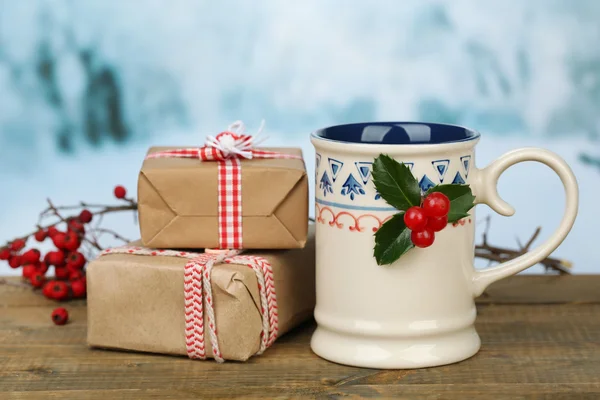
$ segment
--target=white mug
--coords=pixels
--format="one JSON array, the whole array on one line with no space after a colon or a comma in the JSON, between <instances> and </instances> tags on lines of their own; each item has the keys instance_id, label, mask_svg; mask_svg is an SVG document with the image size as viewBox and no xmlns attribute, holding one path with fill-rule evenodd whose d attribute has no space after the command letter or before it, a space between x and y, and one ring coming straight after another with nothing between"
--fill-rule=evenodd
<instances>
[{"instance_id":1,"label":"white mug","mask_svg":"<svg viewBox=\"0 0 600 400\"><path fill-rule=\"evenodd\" d=\"M474 355L480 349L480 339L474 328L476 313L474 298L480 295L489 284L522 271L544 259L565 239L575 220L578 206L578 189L576 180L569 166L556 154L543 149L527 148L510 151L483 169L476 169L474 149L481 135L473 130L453 125L409 122L379 122L334 126L316 131L310 136L316 151L316 274L317 302L314 314L318 325L311 341L311 348L317 355L334 362L361 367L384 368L412 368L436 366L461 361ZM423 191L442 183L469 184L478 203L484 203L500 214L510 217L515 210L498 196L496 186L500 175L510 166L525 161L536 161L547 165L559 175L566 191L566 208L559 227L546 242L518 258L487 269L477 270L473 267L475 214L472 208L469 216L437 233L434 243L429 248L413 248L391 265L378 266L373 255L374 233L388 218L399 211L389 205L377 194L371 178L371 163L381 152L408 165Z\"/></svg>"}]
</instances>

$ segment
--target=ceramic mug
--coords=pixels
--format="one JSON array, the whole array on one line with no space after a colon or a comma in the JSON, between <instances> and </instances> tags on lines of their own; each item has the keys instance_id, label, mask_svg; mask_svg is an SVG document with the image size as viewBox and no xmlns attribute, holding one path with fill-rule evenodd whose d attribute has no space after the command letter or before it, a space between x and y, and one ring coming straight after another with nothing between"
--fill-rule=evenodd
<instances>
[{"instance_id":1,"label":"ceramic mug","mask_svg":"<svg viewBox=\"0 0 600 400\"><path fill-rule=\"evenodd\" d=\"M480 136L478 132L458 126L415 122L378 122L334 126L316 131L310 136L316 151L316 270L317 302L314 314L318 325L311 341L311 348L317 355L334 362L362 367L383 368L411 368L435 366L461 361L474 355L480 347L480 340L474 328L476 313L474 301L490 283L517 273L535 264L550 254L564 240L574 223L578 206L578 189L575 177L566 162L550 151L533 148L522 148L505 154L484 169L475 168L475 148ZM501 215L510 216L515 210L498 196L496 186L500 175L510 166L525 161L536 161L547 165L559 175L566 191L566 208L559 227L545 243L517 258L488 269L476 270L473 265L474 253L475 217L473 208L469 216L437 233L432 247L412 249L391 265L378 266L373 255L374 233L385 221L398 211L386 203L377 193L371 179L371 163L382 152L408 165L423 191L442 183L469 184L478 203L485 203Z\"/></svg>"}]
</instances>

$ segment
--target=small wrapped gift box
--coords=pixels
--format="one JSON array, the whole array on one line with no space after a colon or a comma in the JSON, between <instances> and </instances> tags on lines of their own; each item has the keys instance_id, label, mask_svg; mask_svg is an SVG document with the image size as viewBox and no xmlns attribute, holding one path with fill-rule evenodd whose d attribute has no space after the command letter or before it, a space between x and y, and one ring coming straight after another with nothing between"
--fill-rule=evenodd
<instances>
[{"instance_id":1,"label":"small wrapped gift box","mask_svg":"<svg viewBox=\"0 0 600 400\"><path fill-rule=\"evenodd\" d=\"M283 249L302 248L306 242L308 221L308 181L301 150L292 148L275 148L255 150L256 154L250 159L242 157L232 159L236 163L235 167L226 165L224 160L210 160L194 157L202 149L178 149L161 147L151 148L139 174L138 187L139 219L142 243L146 246L156 248L233 248L256 249ZM229 185L222 183L228 172L233 181ZM229 232L225 230L232 226L240 231ZM276 158L259 158L266 154ZM240 234L238 239L232 238L232 234ZM235 213L239 211L239 221ZM230 204L224 204L229 198Z\"/></svg>"},{"instance_id":2,"label":"small wrapped gift box","mask_svg":"<svg viewBox=\"0 0 600 400\"><path fill-rule=\"evenodd\" d=\"M305 249L240 252L231 251L227 253L209 252L200 254L170 250L152 250L135 243L127 247L108 250L97 259L90 263L87 270L88 290L88 344L95 347L131 350L179 355L187 355L191 358L214 358L218 360L245 360L269 346L276 338L312 316L315 300L315 262L314 231L312 227Z\"/></svg>"}]
</instances>

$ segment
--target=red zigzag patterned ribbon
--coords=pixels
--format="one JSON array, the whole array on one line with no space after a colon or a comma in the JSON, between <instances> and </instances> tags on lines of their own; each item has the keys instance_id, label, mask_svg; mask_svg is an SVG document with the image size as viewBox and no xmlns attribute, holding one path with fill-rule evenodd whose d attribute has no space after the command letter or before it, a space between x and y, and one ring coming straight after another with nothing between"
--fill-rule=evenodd
<instances>
[{"instance_id":1,"label":"red zigzag patterned ribbon","mask_svg":"<svg viewBox=\"0 0 600 400\"><path fill-rule=\"evenodd\" d=\"M240 255L240 251L234 250L212 253L199 253L169 250L160 250L126 246L106 250L100 255L117 254L130 254L135 255L176 257L189 259L185 266L184 277L185 312L186 328L185 326L186 345L188 356L193 359L206 359L204 312L206 310L208 326L208 331L214 359L218 362L224 362L218 341L211 283L211 271L215 264L224 263L245 265L253 269L257 278L261 302L262 328L260 348L256 355L261 354L276 340L278 333L278 310L272 268L268 260L262 257L246 255Z\"/></svg>"},{"instance_id":2,"label":"red zigzag patterned ribbon","mask_svg":"<svg viewBox=\"0 0 600 400\"><path fill-rule=\"evenodd\" d=\"M238 121L230 126L228 131L222 132L214 138L209 136L204 147L196 148L186 148L162 151L150 154L145 158L149 159L158 158L191 158L203 161L216 161L218 165L218 214L219 236L219 249L243 249L242 218L242 196L241 165L240 158L253 159L302 159L301 156L270 151L260 150L253 148L256 141L252 136L242 134L244 128L242 123Z\"/></svg>"}]
</instances>

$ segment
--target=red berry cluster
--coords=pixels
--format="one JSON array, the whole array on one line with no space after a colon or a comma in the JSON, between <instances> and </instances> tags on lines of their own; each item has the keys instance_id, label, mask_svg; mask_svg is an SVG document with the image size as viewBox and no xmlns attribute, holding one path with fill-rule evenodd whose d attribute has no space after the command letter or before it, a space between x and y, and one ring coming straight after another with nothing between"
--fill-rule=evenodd
<instances>
[{"instance_id":1,"label":"red berry cluster","mask_svg":"<svg viewBox=\"0 0 600 400\"><path fill-rule=\"evenodd\" d=\"M42 242L49 238L56 249L48 252L42 257L41 252L35 248L26 249L26 240L22 239L15 240L6 248L0 250L0 260L7 260L11 268L22 268L22 277L36 288L42 288L42 293L48 298L56 300L65 300L71 298L81 298L86 296L86 279L84 269L87 261L84 255L79 251L85 232L85 224L92 221L93 215L89 210L83 209L78 217L67 219L66 231L60 231L55 226L38 230L33 236L37 242ZM54 266L54 278L49 280L46 276L50 266Z\"/></svg>"},{"instance_id":2,"label":"red berry cluster","mask_svg":"<svg viewBox=\"0 0 600 400\"><path fill-rule=\"evenodd\" d=\"M85 227L94 219L94 213L84 208L78 215L68 218L62 216L59 211L61 207L56 207L48 200L49 208L41 213L40 219L50 215L60 218L61 222L42 228L22 238L16 239L4 247L0 247L0 260L5 261L14 269L21 267L23 280L29 283L35 288L41 288L41 292L45 297L59 301L67 300L73 298L85 298L87 290L85 268L87 261L80 248L83 241L87 241L100 250L95 233L98 227ZM36 248L26 248L29 238L33 238L38 242L42 242L49 238L55 248L44 255ZM137 209L137 204L131 199L126 198L127 192L123 186L117 185L113 192L116 198L127 202L131 210ZM68 312L63 308L58 308L52 312L52 321L58 325L64 325L68 319ZM121 211L128 208L93 205L89 205L98 208L97 214L102 215L112 211ZM54 276L47 279L47 274L50 267L54 268ZM81 208L88 206L81 202ZM79 206L69 207L61 209L71 209ZM86 229L88 235L86 239Z\"/></svg>"},{"instance_id":3,"label":"red berry cluster","mask_svg":"<svg viewBox=\"0 0 600 400\"><path fill-rule=\"evenodd\" d=\"M439 192L433 192L424 199L421 207L417 206L410 207L404 214L404 221L407 228L411 230L411 239L414 245L418 247L425 248L431 246L435 239L435 232L438 232L445 228L448 222L448 214L450 210L450 201L447 196Z\"/></svg>"}]
</instances>

